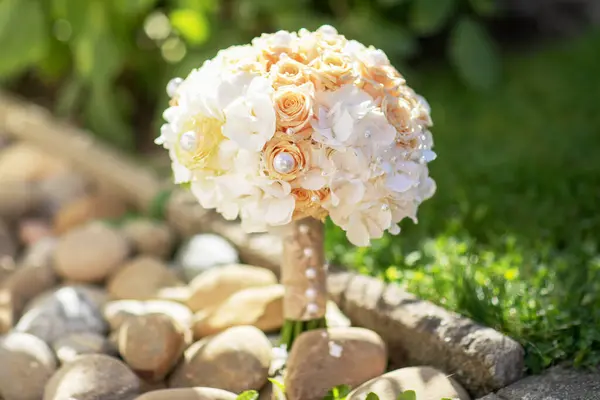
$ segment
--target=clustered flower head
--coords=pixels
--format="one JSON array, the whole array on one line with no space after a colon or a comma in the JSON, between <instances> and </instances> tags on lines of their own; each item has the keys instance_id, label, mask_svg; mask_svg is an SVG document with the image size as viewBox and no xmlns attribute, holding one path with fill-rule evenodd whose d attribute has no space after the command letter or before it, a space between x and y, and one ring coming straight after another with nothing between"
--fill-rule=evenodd
<instances>
[{"instance_id":1,"label":"clustered flower head","mask_svg":"<svg viewBox=\"0 0 600 400\"><path fill-rule=\"evenodd\" d=\"M429 177L427 163L433 160L430 110L425 100L408 87L402 76L390 63L384 52L346 38L330 26L323 26L313 33L303 29L296 33L281 31L255 38L250 45L234 46L221 51L184 79L176 78L169 83L170 106L164 113L165 123L156 142L169 150L176 183L189 183L192 191L204 208L215 209L227 219L239 219L246 232L263 232L301 218L312 217L323 220L329 215L332 221L346 231L348 239L355 245L365 246L388 231L393 234L400 233L398 223L406 217L416 221L417 206L435 193L435 182Z\"/></svg>"}]
</instances>

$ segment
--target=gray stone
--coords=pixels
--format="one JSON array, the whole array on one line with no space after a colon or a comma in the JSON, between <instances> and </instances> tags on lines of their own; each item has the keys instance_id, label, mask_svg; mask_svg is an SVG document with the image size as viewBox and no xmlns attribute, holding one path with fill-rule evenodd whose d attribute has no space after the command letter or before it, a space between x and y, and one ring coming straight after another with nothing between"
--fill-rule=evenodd
<instances>
[{"instance_id":1,"label":"gray stone","mask_svg":"<svg viewBox=\"0 0 600 400\"><path fill-rule=\"evenodd\" d=\"M547 371L541 375L530 376L519 381L503 389L499 390L496 394L487 396L480 400L600 400L600 372L581 371L559 367L555 367Z\"/></svg>"},{"instance_id":2,"label":"gray stone","mask_svg":"<svg viewBox=\"0 0 600 400\"><path fill-rule=\"evenodd\" d=\"M481 396L506 386L518 380L523 375L523 349L517 342L492 329L481 326L469 319L422 300L404 291L398 286L393 284L387 285L378 279L345 272L331 272L329 278L329 288L332 298L355 325L366 327L378 333L387 343L391 360L396 365L427 365L437 368L450 374L475 396Z\"/></svg>"},{"instance_id":3,"label":"gray stone","mask_svg":"<svg viewBox=\"0 0 600 400\"><path fill-rule=\"evenodd\" d=\"M72 333L87 332L102 334L107 333L108 327L102 316L101 305L92 297L91 292L76 286L67 286L41 298L25 313L16 326L14 330L32 334L51 344L60 338Z\"/></svg>"},{"instance_id":4,"label":"gray stone","mask_svg":"<svg viewBox=\"0 0 600 400\"><path fill-rule=\"evenodd\" d=\"M239 256L237 251L230 242L220 236L212 234L200 234L192 237L180 248L177 254L176 259L178 267L182 270L182 276L189 281L199 274L211 268L219 265L234 264L239 262Z\"/></svg>"}]
</instances>

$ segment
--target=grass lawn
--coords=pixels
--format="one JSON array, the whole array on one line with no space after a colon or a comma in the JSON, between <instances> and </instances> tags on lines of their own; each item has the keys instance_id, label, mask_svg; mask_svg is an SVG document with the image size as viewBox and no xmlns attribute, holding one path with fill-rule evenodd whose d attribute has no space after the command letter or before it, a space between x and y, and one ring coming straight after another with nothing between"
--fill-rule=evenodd
<instances>
[{"instance_id":1,"label":"grass lawn","mask_svg":"<svg viewBox=\"0 0 600 400\"><path fill-rule=\"evenodd\" d=\"M484 94L469 91L446 69L433 68L414 77L408 82L429 100L433 109L435 148L439 158L431 164L431 173L438 185L436 196L420 207L419 224L404 223L402 235L385 237L369 248L354 248L347 243L342 232L329 225L327 248L331 258L364 272L404 285L413 293L468 316L481 323L495 328L519 340L527 350L527 365L532 373L564 359L582 366L600 365L600 33L590 33L584 37L530 54L506 56L502 85L492 92Z\"/></svg>"}]
</instances>

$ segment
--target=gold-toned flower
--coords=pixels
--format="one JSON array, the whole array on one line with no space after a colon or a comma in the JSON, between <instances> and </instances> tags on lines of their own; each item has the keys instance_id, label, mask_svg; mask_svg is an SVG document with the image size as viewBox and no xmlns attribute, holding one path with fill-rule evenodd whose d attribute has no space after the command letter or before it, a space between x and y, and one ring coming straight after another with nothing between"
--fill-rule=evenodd
<instances>
[{"instance_id":1,"label":"gold-toned flower","mask_svg":"<svg viewBox=\"0 0 600 400\"><path fill-rule=\"evenodd\" d=\"M405 80L393 66L389 65L368 65L361 61L357 61L357 67L359 74L358 85L375 99L388 95L394 96L398 96L403 85L405 85Z\"/></svg>"},{"instance_id":2,"label":"gold-toned flower","mask_svg":"<svg viewBox=\"0 0 600 400\"><path fill-rule=\"evenodd\" d=\"M189 122L188 130L184 130L179 136L176 144L175 149L179 162L189 170L208 169L213 169L212 161L218 154L219 146L225 138L222 132L223 121L214 118L203 116L197 116Z\"/></svg>"},{"instance_id":3,"label":"gold-toned flower","mask_svg":"<svg viewBox=\"0 0 600 400\"><path fill-rule=\"evenodd\" d=\"M266 143L263 152L264 173L271 178L289 182L298 178L303 172L310 162L310 141L306 140L296 142L288 135L282 132L277 132L273 138Z\"/></svg>"},{"instance_id":4,"label":"gold-toned flower","mask_svg":"<svg viewBox=\"0 0 600 400\"><path fill-rule=\"evenodd\" d=\"M330 197L330 189L326 188L318 190L310 190L302 188L293 188L291 192L295 199L295 209L292 219L297 220L308 217L312 217L322 221L327 217L328 213L321 205Z\"/></svg>"},{"instance_id":5,"label":"gold-toned flower","mask_svg":"<svg viewBox=\"0 0 600 400\"><path fill-rule=\"evenodd\" d=\"M414 127L413 114L412 116L413 104L403 97L396 97L387 95L384 99L381 106L389 123L395 127L398 134L397 136L400 141L407 142L411 141L416 135Z\"/></svg>"},{"instance_id":6,"label":"gold-toned flower","mask_svg":"<svg viewBox=\"0 0 600 400\"><path fill-rule=\"evenodd\" d=\"M354 72L352 63L350 58L341 53L331 51L327 51L311 63L313 82L318 90L336 90L341 86L354 80Z\"/></svg>"},{"instance_id":7,"label":"gold-toned flower","mask_svg":"<svg viewBox=\"0 0 600 400\"><path fill-rule=\"evenodd\" d=\"M309 77L306 71L307 66L289 57L283 57L272 66L270 74L274 89L282 86L293 85L299 86L308 82L309 82Z\"/></svg>"},{"instance_id":8,"label":"gold-toned flower","mask_svg":"<svg viewBox=\"0 0 600 400\"><path fill-rule=\"evenodd\" d=\"M273 100L276 113L277 125L281 131L293 133L298 132L305 128L308 124L313 115L313 98L312 93L314 89L311 82L299 86L291 85L279 87L275 92L273 96Z\"/></svg>"}]
</instances>

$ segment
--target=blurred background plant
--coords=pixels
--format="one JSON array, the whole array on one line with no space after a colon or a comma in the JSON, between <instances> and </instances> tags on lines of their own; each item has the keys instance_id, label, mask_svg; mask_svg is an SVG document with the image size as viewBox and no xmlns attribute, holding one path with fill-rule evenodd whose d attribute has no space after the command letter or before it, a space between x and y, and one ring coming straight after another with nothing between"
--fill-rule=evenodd
<instances>
[{"instance_id":1,"label":"blurred background plant","mask_svg":"<svg viewBox=\"0 0 600 400\"><path fill-rule=\"evenodd\" d=\"M325 23L335 25L344 34L383 49L401 70L407 70L407 62L431 55L445 54L462 80L471 87L482 90L491 88L498 82L501 67L496 43L489 34L498 22L516 16L526 17L541 26L559 26L556 20L565 14L561 7L568 3L583 16L594 15L590 10L594 2L557 1L540 2L481 0L307 0L284 1L264 0L0 0L0 47L6 55L0 61L0 81L46 98L58 115L74 119L117 146L128 149L147 143L147 137L136 135L134 129L156 131L159 112L165 105L164 86L170 77L185 74L224 47L246 42L255 36L280 29L296 30L302 27L313 29Z\"/></svg>"},{"instance_id":2,"label":"blurred background plant","mask_svg":"<svg viewBox=\"0 0 600 400\"><path fill-rule=\"evenodd\" d=\"M600 0L49 0L0 0L0 86L44 105L114 145L137 154L165 154L153 144L166 103L165 85L173 76L184 76L223 47L245 43L255 36L280 29L294 30L331 24L347 36L383 49L408 80L432 105L438 159L430 166L439 188L435 197L421 207L419 224L405 223L401 237L386 236L368 248L353 248L337 228L328 226L328 257L367 274L404 285L417 294L514 336L526 347L528 368L534 372L564 360L579 366L597 366L600 361L600 250L597 239L600 232L600 158L595 155L600 148L599 78L600 52Z\"/></svg>"}]
</instances>

